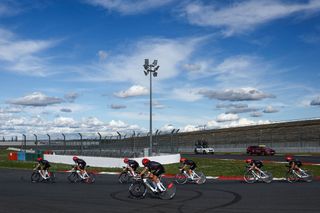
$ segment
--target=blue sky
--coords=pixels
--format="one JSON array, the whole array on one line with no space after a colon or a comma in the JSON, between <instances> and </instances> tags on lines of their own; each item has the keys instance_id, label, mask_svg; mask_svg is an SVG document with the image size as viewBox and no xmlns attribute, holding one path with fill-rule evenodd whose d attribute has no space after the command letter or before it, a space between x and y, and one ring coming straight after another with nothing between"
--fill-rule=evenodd
<instances>
[{"instance_id":1,"label":"blue sky","mask_svg":"<svg viewBox=\"0 0 320 213\"><path fill-rule=\"evenodd\" d=\"M230 0L226 1L155 0L51 0L39 1L25 0L21 1L9 0L1 0L0 5L0 75L1 79L0 116L0 137L26 134L70 134L79 132L91 135L101 132L104 136L113 135L118 131L124 134L135 132L147 133L149 126L149 79L143 73L144 58L157 59L160 66L158 77L153 79L153 130L169 131L175 128L181 131L190 131L270 123L284 121L319 118L320 106L320 59L320 0Z\"/></svg>"}]
</instances>

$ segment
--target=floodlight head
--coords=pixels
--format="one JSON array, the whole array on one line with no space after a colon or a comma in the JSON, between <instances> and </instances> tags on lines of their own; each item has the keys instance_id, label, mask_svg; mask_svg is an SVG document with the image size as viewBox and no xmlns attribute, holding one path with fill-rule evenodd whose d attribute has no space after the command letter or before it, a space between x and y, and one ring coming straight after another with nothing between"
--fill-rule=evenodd
<instances>
[{"instance_id":1,"label":"floodlight head","mask_svg":"<svg viewBox=\"0 0 320 213\"><path fill-rule=\"evenodd\" d=\"M148 73L147 70L146 72L145 70L144 73L147 77Z\"/></svg>"},{"instance_id":2,"label":"floodlight head","mask_svg":"<svg viewBox=\"0 0 320 213\"><path fill-rule=\"evenodd\" d=\"M159 60L154 60L152 64L154 66L156 66L158 61Z\"/></svg>"},{"instance_id":3,"label":"floodlight head","mask_svg":"<svg viewBox=\"0 0 320 213\"><path fill-rule=\"evenodd\" d=\"M153 72L153 77L157 77L157 72Z\"/></svg>"},{"instance_id":4,"label":"floodlight head","mask_svg":"<svg viewBox=\"0 0 320 213\"><path fill-rule=\"evenodd\" d=\"M145 62L144 66L149 66L149 59L145 59Z\"/></svg>"},{"instance_id":5,"label":"floodlight head","mask_svg":"<svg viewBox=\"0 0 320 213\"><path fill-rule=\"evenodd\" d=\"M160 66L156 66L158 67L155 67L154 71L157 71L158 70Z\"/></svg>"}]
</instances>

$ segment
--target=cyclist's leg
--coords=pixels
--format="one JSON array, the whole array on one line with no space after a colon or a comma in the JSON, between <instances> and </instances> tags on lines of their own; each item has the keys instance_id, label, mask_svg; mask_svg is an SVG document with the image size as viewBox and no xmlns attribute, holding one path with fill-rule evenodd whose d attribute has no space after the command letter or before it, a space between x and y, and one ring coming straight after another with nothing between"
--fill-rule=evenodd
<instances>
[{"instance_id":1,"label":"cyclist's leg","mask_svg":"<svg viewBox=\"0 0 320 213\"><path fill-rule=\"evenodd\" d=\"M165 189L160 180L159 177L161 175L165 172L164 171L163 169L159 169L157 170L153 173L154 177L154 180L156 184L158 189L160 190L158 191L165 191Z\"/></svg>"}]
</instances>

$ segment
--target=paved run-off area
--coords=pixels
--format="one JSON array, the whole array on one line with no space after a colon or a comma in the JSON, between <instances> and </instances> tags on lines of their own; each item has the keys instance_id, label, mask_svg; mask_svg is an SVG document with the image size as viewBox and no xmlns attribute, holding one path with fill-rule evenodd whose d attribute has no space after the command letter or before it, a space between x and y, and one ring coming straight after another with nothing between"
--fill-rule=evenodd
<instances>
[{"instance_id":1,"label":"paved run-off area","mask_svg":"<svg viewBox=\"0 0 320 213\"><path fill-rule=\"evenodd\" d=\"M320 208L319 196L320 188L320 182L316 181L311 183L300 182L292 184L279 181L268 184L261 183L251 184L247 184L241 181L219 181L209 180L204 185L186 184L188 185L177 186L177 193L173 200L165 201L154 197L148 196L144 199L138 200L129 198L128 189L128 185L118 184L116 175L101 175L97 176L97 181L93 184L71 184L66 181L67 173L61 173L57 174L57 182L53 184L39 183L35 184L30 182L30 177L31 171L0 169L0 212L31 213L45 212L48 213L101 212L159 212L196 213L215 212L228 213L232 212L251 213L262 213L266 212L274 213L281 212L300 213L304 212L313 213L318 213Z\"/></svg>"}]
</instances>

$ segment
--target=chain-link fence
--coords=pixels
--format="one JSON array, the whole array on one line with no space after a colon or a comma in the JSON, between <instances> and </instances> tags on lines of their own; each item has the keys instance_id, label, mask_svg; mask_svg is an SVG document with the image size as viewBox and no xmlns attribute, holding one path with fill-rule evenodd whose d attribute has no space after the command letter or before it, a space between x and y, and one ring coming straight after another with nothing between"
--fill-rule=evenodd
<instances>
[{"instance_id":1,"label":"chain-link fence","mask_svg":"<svg viewBox=\"0 0 320 213\"><path fill-rule=\"evenodd\" d=\"M178 130L163 133L156 131L152 138L152 153L159 153L193 152L195 143L199 140L204 140L208 142L208 145L214 147L216 152L246 152L246 148L251 145L265 145L274 149L278 152L320 152L320 120L311 120L309 121L303 121L244 127L198 131L196 132L181 132L180 134ZM145 148L149 148L150 144L150 139L149 135L136 134L135 132L125 135L118 132L118 135L108 136L99 133L91 134L65 134L39 135L35 134L18 136L6 139L3 137L0 145L5 143L9 146L18 146L24 149L31 149L45 151L51 150L58 154L79 155L98 156L121 157L139 157L144 155Z\"/></svg>"}]
</instances>

